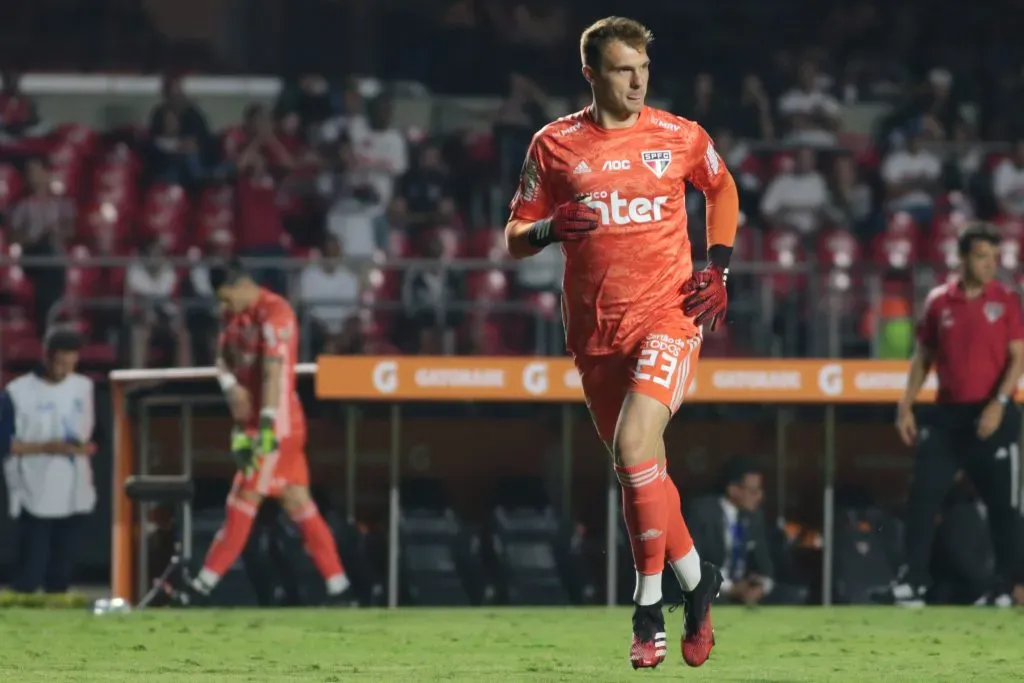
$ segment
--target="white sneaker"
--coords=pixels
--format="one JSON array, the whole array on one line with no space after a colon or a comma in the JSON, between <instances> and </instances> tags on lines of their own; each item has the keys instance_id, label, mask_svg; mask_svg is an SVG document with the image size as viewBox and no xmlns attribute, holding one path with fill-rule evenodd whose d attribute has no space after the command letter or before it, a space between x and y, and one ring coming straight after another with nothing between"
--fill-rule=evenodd
<instances>
[{"instance_id":1,"label":"white sneaker","mask_svg":"<svg viewBox=\"0 0 1024 683\"><path fill-rule=\"evenodd\" d=\"M897 606L912 608L919 608L925 606L925 600L926 588L923 586L913 586L907 583L898 583L893 586L892 590L892 594L894 602Z\"/></svg>"}]
</instances>

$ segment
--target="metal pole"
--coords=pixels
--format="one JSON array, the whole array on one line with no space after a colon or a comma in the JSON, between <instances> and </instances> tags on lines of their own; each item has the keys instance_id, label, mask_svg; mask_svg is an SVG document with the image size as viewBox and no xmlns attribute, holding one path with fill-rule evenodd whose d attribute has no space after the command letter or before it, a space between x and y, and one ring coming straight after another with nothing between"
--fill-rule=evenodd
<instances>
[{"instance_id":1,"label":"metal pole","mask_svg":"<svg viewBox=\"0 0 1024 683\"><path fill-rule=\"evenodd\" d=\"M785 524L785 516L786 508L785 504L786 488L787 457L786 448L786 434L789 418L788 409L781 406L776 409L776 515L777 523L780 527Z\"/></svg>"},{"instance_id":2,"label":"metal pole","mask_svg":"<svg viewBox=\"0 0 1024 683\"><path fill-rule=\"evenodd\" d=\"M836 457L836 441L835 404L828 404L825 409L825 446L823 513L822 604L829 607L832 603L832 587L835 519L834 496Z\"/></svg>"},{"instance_id":3,"label":"metal pole","mask_svg":"<svg viewBox=\"0 0 1024 683\"><path fill-rule=\"evenodd\" d=\"M619 504L620 497L618 481L613 467L609 466L608 473L606 514L606 604L613 607L617 601L617 564Z\"/></svg>"},{"instance_id":4,"label":"metal pole","mask_svg":"<svg viewBox=\"0 0 1024 683\"><path fill-rule=\"evenodd\" d=\"M572 406L567 403L562 405L562 462L561 485L561 502L563 519L567 521L571 520L571 483L573 467L572 458L573 427L572 420Z\"/></svg>"},{"instance_id":5,"label":"metal pole","mask_svg":"<svg viewBox=\"0 0 1024 683\"><path fill-rule=\"evenodd\" d=\"M192 479L194 448L193 436L194 432L194 414L192 402L185 402L182 407L183 473L188 480ZM182 556L187 559L191 559L192 555L193 532L192 521L192 503L182 504L181 539Z\"/></svg>"},{"instance_id":6,"label":"metal pole","mask_svg":"<svg viewBox=\"0 0 1024 683\"><path fill-rule=\"evenodd\" d=\"M357 466L356 443L356 433L357 409L355 405L350 403L346 407L346 515L349 525L356 522L356 470Z\"/></svg>"},{"instance_id":7,"label":"metal pole","mask_svg":"<svg viewBox=\"0 0 1024 683\"><path fill-rule=\"evenodd\" d=\"M388 565L388 608L395 608L398 604L399 567L399 526L400 504L399 484L400 476L400 408L399 404L392 404L390 420L391 432L390 438L391 444L389 476Z\"/></svg>"},{"instance_id":8,"label":"metal pole","mask_svg":"<svg viewBox=\"0 0 1024 683\"><path fill-rule=\"evenodd\" d=\"M139 530L139 542L137 546L136 573L137 595L142 596L148 592L150 580L149 569L149 546L148 519L150 508L149 503L141 502L137 507L137 514L136 523ZM139 405L140 414L139 421L140 425L138 471L140 475L147 475L150 471L150 450L149 437L150 433L149 404L143 399ZM118 486L124 487L125 482L121 481Z\"/></svg>"}]
</instances>

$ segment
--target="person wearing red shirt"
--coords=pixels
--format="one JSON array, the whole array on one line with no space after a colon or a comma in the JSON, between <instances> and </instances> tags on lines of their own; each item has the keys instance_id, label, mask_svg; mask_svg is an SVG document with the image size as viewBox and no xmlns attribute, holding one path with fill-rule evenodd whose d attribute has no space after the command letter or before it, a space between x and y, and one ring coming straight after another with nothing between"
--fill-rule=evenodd
<instances>
[{"instance_id":1,"label":"person wearing red shirt","mask_svg":"<svg viewBox=\"0 0 1024 683\"><path fill-rule=\"evenodd\" d=\"M296 368L298 356L298 327L294 311L286 299L258 285L237 260L210 270L210 282L224 311L217 361L218 378L228 403L235 425L231 440L232 456L238 467L227 501L225 521L194 580L186 574L184 583L171 597L180 606L205 600L245 548L258 510L265 497L276 498L298 528L308 554L325 581L329 601L339 604L352 603L350 584L340 560L332 532L310 494L306 446L307 426L296 386Z\"/></svg>"},{"instance_id":2,"label":"person wearing red shirt","mask_svg":"<svg viewBox=\"0 0 1024 683\"><path fill-rule=\"evenodd\" d=\"M736 185L706 131L697 123L645 105L650 63L646 50L652 37L647 28L633 20L609 16L584 30L580 46L584 77L592 87L593 103L540 129L531 142L505 232L510 254L516 259L530 257L557 243L566 257L562 296L568 350L573 356L596 429L611 454L622 491L623 511L636 570L630 662L634 668L655 668L667 653L661 586L663 568L668 563L680 583L685 600L682 654L687 664L700 667L708 658L715 640L709 611L723 581L719 568L700 559L682 515L679 492L666 470L663 431L682 403L693 378L705 322L713 328L725 315L728 266L736 233L739 209ZM709 267L695 273L687 231L685 188L687 181L706 195Z\"/></svg>"},{"instance_id":3,"label":"person wearing red shirt","mask_svg":"<svg viewBox=\"0 0 1024 683\"><path fill-rule=\"evenodd\" d=\"M935 530L935 517L958 472L964 470L987 505L999 580L988 599L996 603L1009 594L1011 585L1024 585L1024 531L1020 480L1020 448L1021 416L1014 397L1024 368L1024 326L1019 295L996 280L1000 236L995 227L984 222L967 225L958 236L959 274L929 293L917 327L917 346L912 359L905 392L897 408L896 426L903 443L916 448L909 500L905 540L906 566L902 568L892 596L897 603L915 607L925 602L930 580L928 570ZM938 379L937 407L919 429L913 404L932 368Z\"/></svg>"}]
</instances>

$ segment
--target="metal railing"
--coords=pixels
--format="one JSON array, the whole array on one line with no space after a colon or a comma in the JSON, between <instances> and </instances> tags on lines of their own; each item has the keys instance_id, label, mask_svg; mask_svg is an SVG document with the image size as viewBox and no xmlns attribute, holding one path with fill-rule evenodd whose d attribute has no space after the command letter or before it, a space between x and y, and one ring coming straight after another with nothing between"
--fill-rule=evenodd
<instances>
[{"instance_id":1,"label":"metal railing","mask_svg":"<svg viewBox=\"0 0 1024 683\"><path fill-rule=\"evenodd\" d=\"M737 261L730 284L730 335L742 353L757 356L797 356L838 357L850 354L853 346L875 349L878 338L864 337L859 329L861 316L879 312L888 271L870 264L856 264L847 270L824 266L812 259L786 266L773 262ZM317 306L348 306L366 321L379 316L399 322L411 312L402 298L401 278L411 269L429 268L442 275L505 271L507 286L513 287L516 263L474 259L440 261L425 259L397 259L378 262L371 259L341 259L336 262L362 275L363 290L359 298L300 298L297 286L299 273L312 262L303 258L251 258L243 261L255 271L278 270L287 283L289 298L295 303L303 333L302 358L308 361L317 351L310 346ZM562 328L558 312L500 294L494 297L448 299L443 297L430 302L420 320L432 317L439 331L452 326L446 324L454 313L464 321L478 321L499 316L509 319L520 318L527 331L521 338L523 352L545 355L561 353ZM0 258L0 267L18 266L32 273L47 267L78 270L124 268L139 263L138 257L106 256L71 260L58 257ZM128 311L141 300L126 292L122 297L63 298L51 308L47 323L57 322L60 310ZM904 272L906 298L912 308L935 281L932 269L919 268ZM216 314L216 303L211 297L181 296L172 301L183 314L202 313ZM161 261L182 273L199 265L215 265L217 261L170 257ZM397 287L374 287L369 282L389 273ZM841 279L847 283L844 288L835 284Z\"/></svg>"}]
</instances>

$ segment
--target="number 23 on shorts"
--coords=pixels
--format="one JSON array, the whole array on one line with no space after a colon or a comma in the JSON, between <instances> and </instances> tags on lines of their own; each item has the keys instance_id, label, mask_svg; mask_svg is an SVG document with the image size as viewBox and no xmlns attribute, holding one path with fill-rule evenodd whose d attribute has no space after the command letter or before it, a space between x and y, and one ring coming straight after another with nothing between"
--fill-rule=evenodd
<instances>
[{"instance_id":1,"label":"number 23 on shorts","mask_svg":"<svg viewBox=\"0 0 1024 683\"><path fill-rule=\"evenodd\" d=\"M674 339L666 335L650 335L641 345L636 358L636 364L633 376L633 391L647 395L666 405L674 413L681 404L691 382L699 352L700 340L696 337L688 339Z\"/></svg>"}]
</instances>

